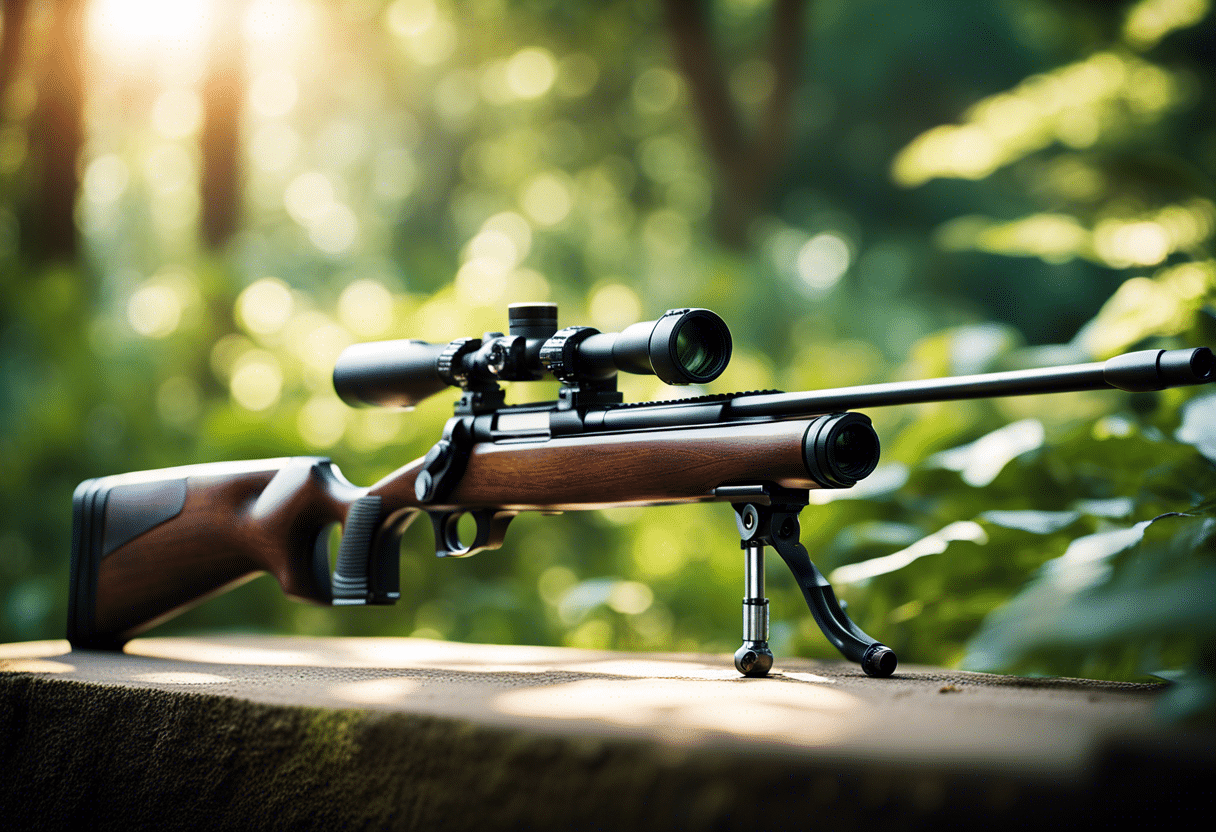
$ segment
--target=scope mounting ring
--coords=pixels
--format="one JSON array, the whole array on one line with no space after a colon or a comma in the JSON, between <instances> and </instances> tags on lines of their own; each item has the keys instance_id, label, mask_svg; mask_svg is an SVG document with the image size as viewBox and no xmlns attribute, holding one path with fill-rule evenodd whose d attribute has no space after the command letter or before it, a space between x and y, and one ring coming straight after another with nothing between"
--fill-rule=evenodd
<instances>
[{"instance_id":1,"label":"scope mounting ring","mask_svg":"<svg viewBox=\"0 0 1216 832\"><path fill-rule=\"evenodd\" d=\"M466 338L452 340L437 359L436 366L437 372L442 379L451 386L456 386L467 389L469 379L467 374L461 370L462 365L461 358L466 355L480 349L482 343L480 338Z\"/></svg>"},{"instance_id":2,"label":"scope mounting ring","mask_svg":"<svg viewBox=\"0 0 1216 832\"><path fill-rule=\"evenodd\" d=\"M583 341L593 335L599 334L599 330L591 327L571 326L558 331L543 343L539 356L541 362L551 374L564 384L578 384L579 380L575 364L577 347Z\"/></svg>"}]
</instances>

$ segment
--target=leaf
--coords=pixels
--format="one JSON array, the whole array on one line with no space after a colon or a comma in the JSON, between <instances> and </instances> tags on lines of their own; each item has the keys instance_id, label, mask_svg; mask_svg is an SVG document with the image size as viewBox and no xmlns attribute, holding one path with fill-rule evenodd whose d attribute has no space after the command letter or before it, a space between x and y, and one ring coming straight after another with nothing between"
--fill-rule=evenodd
<instances>
[{"instance_id":1,"label":"leaf","mask_svg":"<svg viewBox=\"0 0 1216 832\"><path fill-rule=\"evenodd\" d=\"M1135 502L1129 497L1116 497L1118 498L1078 500L1072 504L1075 511L1093 516L1115 519L1128 516L1135 507Z\"/></svg>"},{"instance_id":2,"label":"leaf","mask_svg":"<svg viewBox=\"0 0 1216 832\"><path fill-rule=\"evenodd\" d=\"M972 669L1005 670L1020 666L1029 659L1065 655L1079 651L1090 655L1102 648L1135 649L1153 639L1185 640L1216 635L1216 566L1209 557L1195 557L1210 546L1213 519L1171 513L1127 528L1091 534L1074 540L1064 555L1044 565L1034 580L1020 594L988 616L969 644L964 666Z\"/></svg>"},{"instance_id":3,"label":"leaf","mask_svg":"<svg viewBox=\"0 0 1216 832\"><path fill-rule=\"evenodd\" d=\"M977 487L982 487L991 483L1008 463L1020 455L1041 447L1045 439L1045 429L1038 419L1024 419L996 430L969 444L938 453L928 460L929 464L960 472L965 483Z\"/></svg>"},{"instance_id":4,"label":"leaf","mask_svg":"<svg viewBox=\"0 0 1216 832\"><path fill-rule=\"evenodd\" d=\"M1208 394L1190 400L1182 408L1182 423L1175 433L1175 439L1193 446L1209 460L1216 462L1216 394Z\"/></svg>"},{"instance_id":5,"label":"leaf","mask_svg":"<svg viewBox=\"0 0 1216 832\"><path fill-rule=\"evenodd\" d=\"M1058 531L1078 520L1081 515L1076 511L1001 510L991 510L982 513L977 518L1006 528L1022 530L1036 534L1050 534Z\"/></svg>"},{"instance_id":6,"label":"leaf","mask_svg":"<svg viewBox=\"0 0 1216 832\"><path fill-rule=\"evenodd\" d=\"M1105 561L1139 542L1151 521L1144 521L1130 528L1101 532L1074 539L1062 556L1045 564L1041 572L1041 580L1046 584L1054 584L1057 589L1065 593L1076 592L1100 582L1108 577L1111 568Z\"/></svg>"},{"instance_id":7,"label":"leaf","mask_svg":"<svg viewBox=\"0 0 1216 832\"><path fill-rule=\"evenodd\" d=\"M960 521L951 524L934 533L922 538L906 548L892 554L839 567L832 572L830 578L832 583L848 584L865 581L877 576L898 570L924 556L945 552L949 543L955 541L969 541L982 544L987 542L987 534L977 523L970 521Z\"/></svg>"},{"instance_id":8,"label":"leaf","mask_svg":"<svg viewBox=\"0 0 1216 832\"><path fill-rule=\"evenodd\" d=\"M957 327L952 333L950 348L951 374L956 375L968 375L989 371L999 356L1009 351L1018 341L1020 337L1011 327L991 322Z\"/></svg>"}]
</instances>

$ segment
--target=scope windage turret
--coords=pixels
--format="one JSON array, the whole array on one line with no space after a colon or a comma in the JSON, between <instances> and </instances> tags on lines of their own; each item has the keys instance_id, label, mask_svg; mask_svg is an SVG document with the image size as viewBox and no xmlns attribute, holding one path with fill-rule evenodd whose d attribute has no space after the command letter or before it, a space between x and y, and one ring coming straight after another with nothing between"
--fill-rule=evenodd
<instances>
[{"instance_id":1,"label":"scope windage turret","mask_svg":"<svg viewBox=\"0 0 1216 832\"><path fill-rule=\"evenodd\" d=\"M495 388L499 381L537 380L549 373L570 387L614 391L617 372L655 375L668 384L706 383L720 376L729 362L733 343L728 327L720 317L708 309L672 309L656 320L633 324L620 333L602 333L593 328L576 326L558 330L556 303L528 303L509 306L509 334L487 333L481 338L461 338L443 345L410 339L352 345L339 356L334 369L334 387L347 404L410 407L450 385L473 391Z\"/></svg>"}]
</instances>

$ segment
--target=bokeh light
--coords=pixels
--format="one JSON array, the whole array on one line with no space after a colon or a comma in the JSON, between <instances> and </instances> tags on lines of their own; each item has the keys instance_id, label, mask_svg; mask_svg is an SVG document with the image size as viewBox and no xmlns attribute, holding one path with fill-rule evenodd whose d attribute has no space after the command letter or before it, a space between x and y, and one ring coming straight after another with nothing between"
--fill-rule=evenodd
<instances>
[{"instance_id":1,"label":"bokeh light","mask_svg":"<svg viewBox=\"0 0 1216 832\"><path fill-rule=\"evenodd\" d=\"M835 286L848 270L851 262L851 253L849 243L837 234L826 232L815 235L799 249L795 262L795 266L799 279L812 293L823 293Z\"/></svg>"},{"instance_id":2,"label":"bokeh light","mask_svg":"<svg viewBox=\"0 0 1216 832\"><path fill-rule=\"evenodd\" d=\"M293 311L294 302L289 286L272 276L259 279L241 292L237 299L236 310L238 319L249 333L260 335L269 335L280 331L289 320Z\"/></svg>"},{"instance_id":3,"label":"bokeh light","mask_svg":"<svg viewBox=\"0 0 1216 832\"><path fill-rule=\"evenodd\" d=\"M141 286L131 297L127 306L128 319L133 330L143 336L153 338L163 338L173 333L181 322L183 304L177 293L169 286L158 283L151 283Z\"/></svg>"},{"instance_id":4,"label":"bokeh light","mask_svg":"<svg viewBox=\"0 0 1216 832\"><path fill-rule=\"evenodd\" d=\"M541 48L531 47L518 51L505 65L505 81L511 92L520 99L534 99L546 94L553 85L557 75L556 61L549 51Z\"/></svg>"},{"instance_id":5,"label":"bokeh light","mask_svg":"<svg viewBox=\"0 0 1216 832\"><path fill-rule=\"evenodd\" d=\"M152 0L92 0L88 7L88 35L91 47L111 63L138 66L152 55L186 68L200 64L216 18L213 0L177 0L169 4Z\"/></svg>"},{"instance_id":6,"label":"bokeh light","mask_svg":"<svg viewBox=\"0 0 1216 832\"><path fill-rule=\"evenodd\" d=\"M361 279L352 282L342 291L337 304L338 315L342 325L359 337L374 338L385 334L393 322L393 299L391 293L379 282L368 279Z\"/></svg>"},{"instance_id":7,"label":"bokeh light","mask_svg":"<svg viewBox=\"0 0 1216 832\"><path fill-rule=\"evenodd\" d=\"M264 411L276 404L281 394L284 380L280 363L274 355L266 350L252 349L242 354L234 364L229 385L233 400L242 407L252 411Z\"/></svg>"},{"instance_id":8,"label":"bokeh light","mask_svg":"<svg viewBox=\"0 0 1216 832\"><path fill-rule=\"evenodd\" d=\"M1140 0L1129 9L1124 25L1124 38L1132 47L1143 50L1150 48L1172 31L1188 27L1200 22L1210 12L1210 0Z\"/></svg>"},{"instance_id":9,"label":"bokeh light","mask_svg":"<svg viewBox=\"0 0 1216 832\"><path fill-rule=\"evenodd\" d=\"M525 185L520 194L520 204L526 214L539 225L552 226L562 222L570 213L573 207L572 184L567 176L560 172L550 171L536 175Z\"/></svg>"},{"instance_id":10,"label":"bokeh light","mask_svg":"<svg viewBox=\"0 0 1216 832\"><path fill-rule=\"evenodd\" d=\"M265 118L272 118L284 116L296 105L299 97L299 88L297 80L291 72L281 69L271 69L257 76L250 85L249 102L254 112Z\"/></svg>"}]
</instances>

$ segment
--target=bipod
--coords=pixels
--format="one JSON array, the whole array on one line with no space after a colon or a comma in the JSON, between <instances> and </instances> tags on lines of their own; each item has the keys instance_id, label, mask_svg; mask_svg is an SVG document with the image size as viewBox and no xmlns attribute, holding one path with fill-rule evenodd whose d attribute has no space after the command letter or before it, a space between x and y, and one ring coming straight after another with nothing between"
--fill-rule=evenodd
<instances>
[{"instance_id":1,"label":"bipod","mask_svg":"<svg viewBox=\"0 0 1216 832\"><path fill-rule=\"evenodd\" d=\"M767 599L764 593L764 546L772 546L791 570L816 622L829 641L848 659L859 663L866 674L873 677L889 677L898 664L895 652L866 634L851 621L840 605L829 582L815 566L800 541L799 513L808 503L808 492L765 484L754 486L730 486L717 489L716 496L730 500L735 511L741 546L745 551L745 597L743 601L743 643L735 655L735 667L744 676L759 677L767 675L773 664L773 655L768 645L769 616Z\"/></svg>"}]
</instances>

